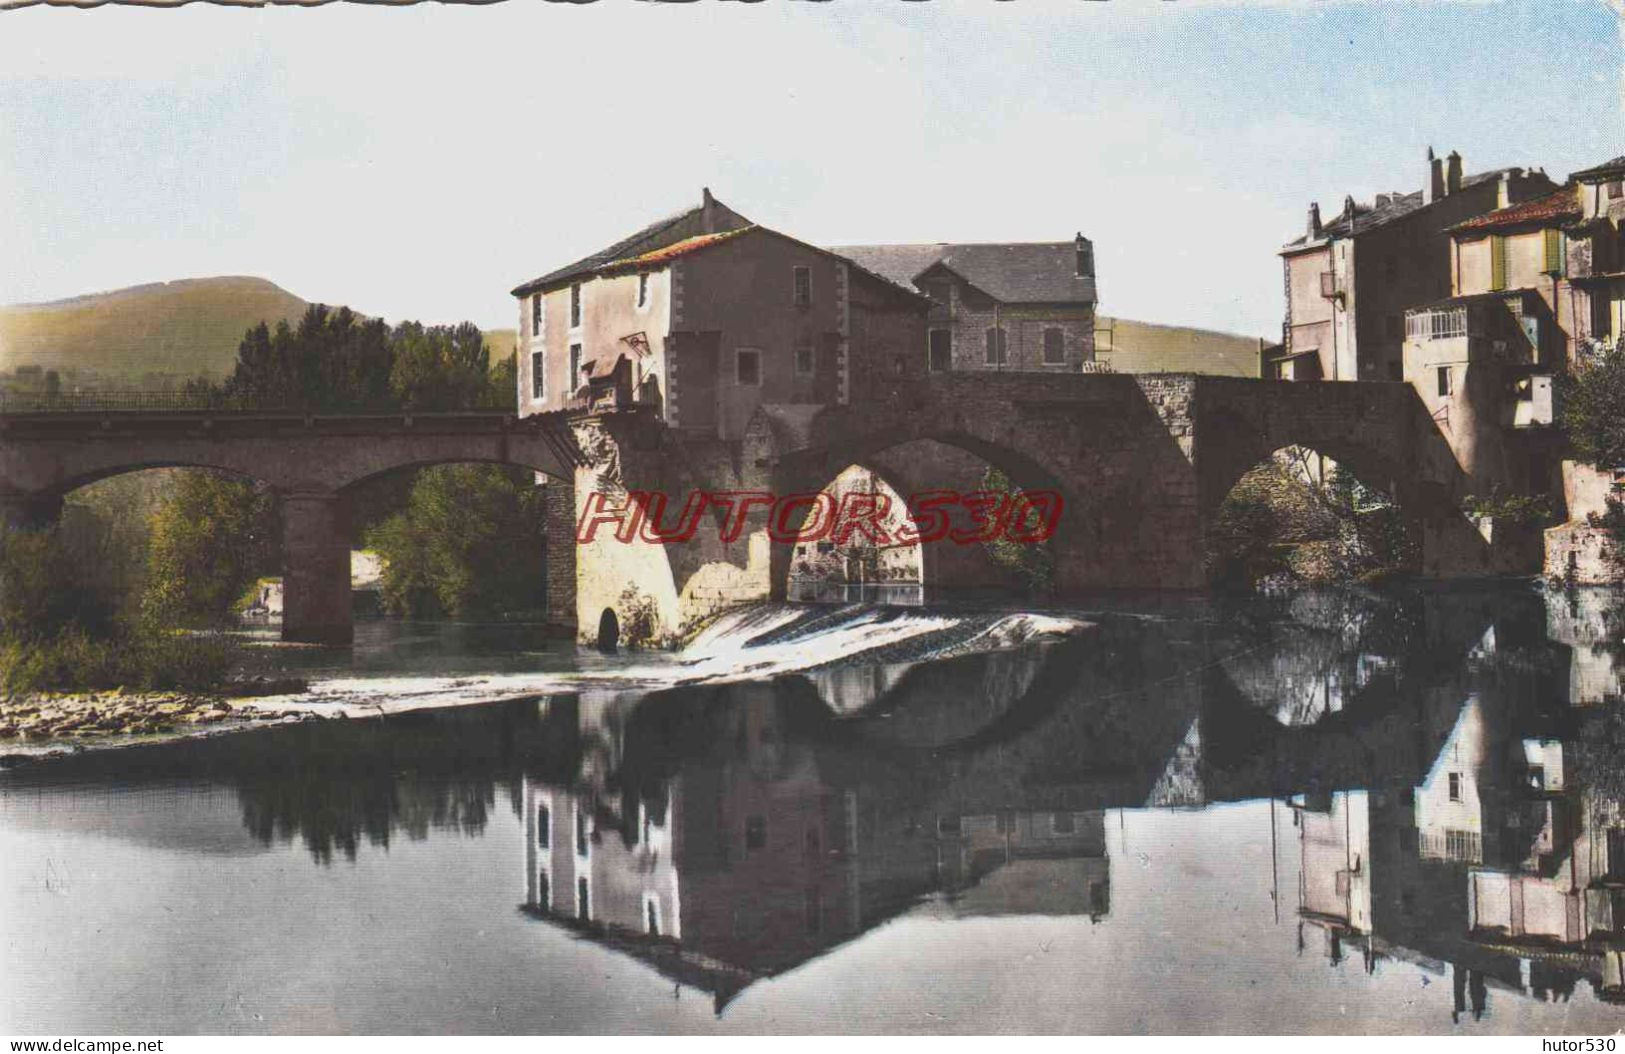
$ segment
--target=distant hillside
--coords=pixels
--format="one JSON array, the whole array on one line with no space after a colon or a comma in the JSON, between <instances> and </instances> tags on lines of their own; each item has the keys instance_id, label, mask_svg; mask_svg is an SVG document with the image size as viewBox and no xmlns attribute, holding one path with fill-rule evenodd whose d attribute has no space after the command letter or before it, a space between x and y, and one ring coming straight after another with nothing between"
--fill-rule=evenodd
<instances>
[{"instance_id":1,"label":"distant hillside","mask_svg":"<svg viewBox=\"0 0 1625 1054\"><path fill-rule=\"evenodd\" d=\"M1258 377L1260 370L1259 339L1216 331L1162 325L1126 319L1098 317L1096 324L1096 357L1120 373L1170 372L1194 372L1234 376Z\"/></svg>"},{"instance_id":2,"label":"distant hillside","mask_svg":"<svg viewBox=\"0 0 1625 1054\"><path fill-rule=\"evenodd\" d=\"M217 277L151 284L46 303L0 307L0 371L31 365L65 372L73 370L133 383L151 372L189 378L202 374L218 378L230 373L243 332L261 321L296 320L306 310L306 302L269 281L253 277Z\"/></svg>"}]
</instances>

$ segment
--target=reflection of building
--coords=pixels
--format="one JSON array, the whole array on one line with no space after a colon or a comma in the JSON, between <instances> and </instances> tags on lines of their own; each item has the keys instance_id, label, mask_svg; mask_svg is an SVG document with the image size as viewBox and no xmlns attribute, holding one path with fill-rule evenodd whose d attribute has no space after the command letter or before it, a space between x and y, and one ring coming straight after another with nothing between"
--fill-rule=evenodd
<instances>
[{"instance_id":1,"label":"reflection of building","mask_svg":"<svg viewBox=\"0 0 1625 1054\"><path fill-rule=\"evenodd\" d=\"M788 970L912 907L933 891L945 894L932 909L952 915L1024 914L1104 916L1110 904L1103 812L1005 810L963 817L869 787L831 785L811 748L790 740L781 709L769 697L757 697L722 712L704 737L722 757L683 759L660 793L602 795L526 781L524 792L527 831L526 910L646 962L669 977L713 993L719 1010L752 981Z\"/></svg>"}]
</instances>

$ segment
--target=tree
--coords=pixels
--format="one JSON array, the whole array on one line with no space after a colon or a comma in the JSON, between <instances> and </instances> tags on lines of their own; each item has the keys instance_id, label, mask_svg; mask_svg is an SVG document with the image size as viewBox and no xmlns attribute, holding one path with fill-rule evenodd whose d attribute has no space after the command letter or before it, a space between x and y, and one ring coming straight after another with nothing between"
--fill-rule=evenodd
<instances>
[{"instance_id":1,"label":"tree","mask_svg":"<svg viewBox=\"0 0 1625 1054\"><path fill-rule=\"evenodd\" d=\"M1625 466L1625 341L1581 358L1578 368L1562 382L1563 424L1578 458L1583 462L1605 469Z\"/></svg>"},{"instance_id":2,"label":"tree","mask_svg":"<svg viewBox=\"0 0 1625 1054\"><path fill-rule=\"evenodd\" d=\"M528 471L484 465L445 465L422 470L414 484L405 509L366 532L366 545L379 553L384 565L381 588L384 608L396 614L423 615L439 612L456 617L534 610L545 600L544 510L540 492Z\"/></svg>"},{"instance_id":3,"label":"tree","mask_svg":"<svg viewBox=\"0 0 1625 1054\"><path fill-rule=\"evenodd\" d=\"M152 519L147 582L141 609L146 617L164 624L222 624L229 618L238 599L259 576L276 573L280 550L280 518L274 497L267 489L201 469L181 474L172 491L161 502Z\"/></svg>"},{"instance_id":4,"label":"tree","mask_svg":"<svg viewBox=\"0 0 1625 1054\"><path fill-rule=\"evenodd\" d=\"M388 385L396 403L403 408L441 410L478 406L486 391L488 364L484 335L471 321L452 326L424 326L416 321L397 325L392 334L393 364Z\"/></svg>"},{"instance_id":5,"label":"tree","mask_svg":"<svg viewBox=\"0 0 1625 1054\"><path fill-rule=\"evenodd\" d=\"M263 405L285 405L318 408L387 406L391 401L390 378L394 355L387 326L380 320L363 319L345 306L334 310L319 304L311 305L295 327L280 321L273 330L263 322L247 332L239 346L237 365L225 389L230 396Z\"/></svg>"}]
</instances>

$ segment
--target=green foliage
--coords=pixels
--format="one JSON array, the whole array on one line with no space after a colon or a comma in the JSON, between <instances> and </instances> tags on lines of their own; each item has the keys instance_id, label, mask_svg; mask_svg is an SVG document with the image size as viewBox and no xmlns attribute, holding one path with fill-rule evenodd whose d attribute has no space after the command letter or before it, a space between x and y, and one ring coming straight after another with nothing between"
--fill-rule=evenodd
<instances>
[{"instance_id":1,"label":"green foliage","mask_svg":"<svg viewBox=\"0 0 1625 1054\"><path fill-rule=\"evenodd\" d=\"M68 631L106 633L113 623L114 608L107 594L94 579L95 566L79 558L67 545L59 528L40 531L0 531L0 636L24 646L35 646Z\"/></svg>"},{"instance_id":2,"label":"green foliage","mask_svg":"<svg viewBox=\"0 0 1625 1054\"><path fill-rule=\"evenodd\" d=\"M1561 382L1562 422L1578 458L1586 463L1605 469L1625 466L1625 341L1583 359L1574 373Z\"/></svg>"},{"instance_id":3,"label":"green foliage","mask_svg":"<svg viewBox=\"0 0 1625 1054\"><path fill-rule=\"evenodd\" d=\"M1497 485L1488 496L1470 495L1464 499L1461 506L1464 513L1475 518L1491 518L1499 522L1529 526L1548 526L1554 522L1555 516L1548 495L1525 495L1505 492Z\"/></svg>"},{"instance_id":4,"label":"green foliage","mask_svg":"<svg viewBox=\"0 0 1625 1054\"><path fill-rule=\"evenodd\" d=\"M544 511L540 493L528 471L494 466L460 464L430 467L419 474L404 509L366 532L365 543L382 557L381 601L386 611L415 617L441 613L459 617L533 610L545 603Z\"/></svg>"},{"instance_id":5,"label":"green foliage","mask_svg":"<svg viewBox=\"0 0 1625 1054\"><path fill-rule=\"evenodd\" d=\"M222 387L201 379L186 384L186 393L215 400L222 405L290 406L314 409L441 410L512 406L515 398L516 367L511 350L497 355L495 367L484 333L470 321L451 326L426 326L418 322L404 322L391 329L381 320L364 319L345 307L310 306L296 325L261 323L246 332L239 346L235 372Z\"/></svg>"},{"instance_id":6,"label":"green foliage","mask_svg":"<svg viewBox=\"0 0 1625 1054\"><path fill-rule=\"evenodd\" d=\"M0 637L0 687L9 692L102 689L209 691L222 685L231 662L231 647L225 639L216 635L179 635L142 627L121 630L105 637L93 636L75 628L45 640L30 642Z\"/></svg>"},{"instance_id":7,"label":"green foliage","mask_svg":"<svg viewBox=\"0 0 1625 1054\"><path fill-rule=\"evenodd\" d=\"M1005 536L1007 532L1002 532L995 540L983 543L990 558L994 563L1014 573L1027 590L1036 595L1045 595L1054 590L1055 574L1053 554L1048 542L1028 543L1015 541ZM1012 500L1022 493L997 467L989 467L983 477L979 489L1007 495Z\"/></svg>"},{"instance_id":8,"label":"green foliage","mask_svg":"<svg viewBox=\"0 0 1625 1054\"><path fill-rule=\"evenodd\" d=\"M56 689L112 688L205 690L221 683L230 660L229 647L220 639L175 636L117 616L115 596L98 581L98 566L84 558L73 538L60 529L0 532L0 689L11 692Z\"/></svg>"},{"instance_id":9,"label":"green foliage","mask_svg":"<svg viewBox=\"0 0 1625 1054\"><path fill-rule=\"evenodd\" d=\"M1207 537L1206 559L1210 575L1217 587L1248 589L1267 577L1282 576L1317 582L1365 580L1414 567L1420 555L1402 514L1386 494L1364 485L1341 465L1332 465L1308 449L1290 448L1244 474L1222 504Z\"/></svg>"},{"instance_id":10,"label":"green foliage","mask_svg":"<svg viewBox=\"0 0 1625 1054\"><path fill-rule=\"evenodd\" d=\"M257 577L275 572L280 551L280 520L274 496L266 489L200 469L181 474L172 492L165 497L152 519L147 584L141 605L144 616L160 625L221 625L231 616L235 602Z\"/></svg>"}]
</instances>

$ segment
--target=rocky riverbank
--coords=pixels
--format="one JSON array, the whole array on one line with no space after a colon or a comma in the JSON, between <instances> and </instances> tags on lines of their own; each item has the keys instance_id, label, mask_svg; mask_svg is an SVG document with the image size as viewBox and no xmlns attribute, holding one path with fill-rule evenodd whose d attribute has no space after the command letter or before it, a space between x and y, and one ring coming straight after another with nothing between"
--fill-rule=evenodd
<instances>
[{"instance_id":1,"label":"rocky riverbank","mask_svg":"<svg viewBox=\"0 0 1625 1054\"><path fill-rule=\"evenodd\" d=\"M280 719L284 714L277 709L257 707L240 697L288 691L292 683L267 682L234 686L235 703L222 696L181 692L108 690L67 693L44 692L13 695L0 699L0 742L31 742L124 735L173 733L192 727L234 720L257 721Z\"/></svg>"}]
</instances>

